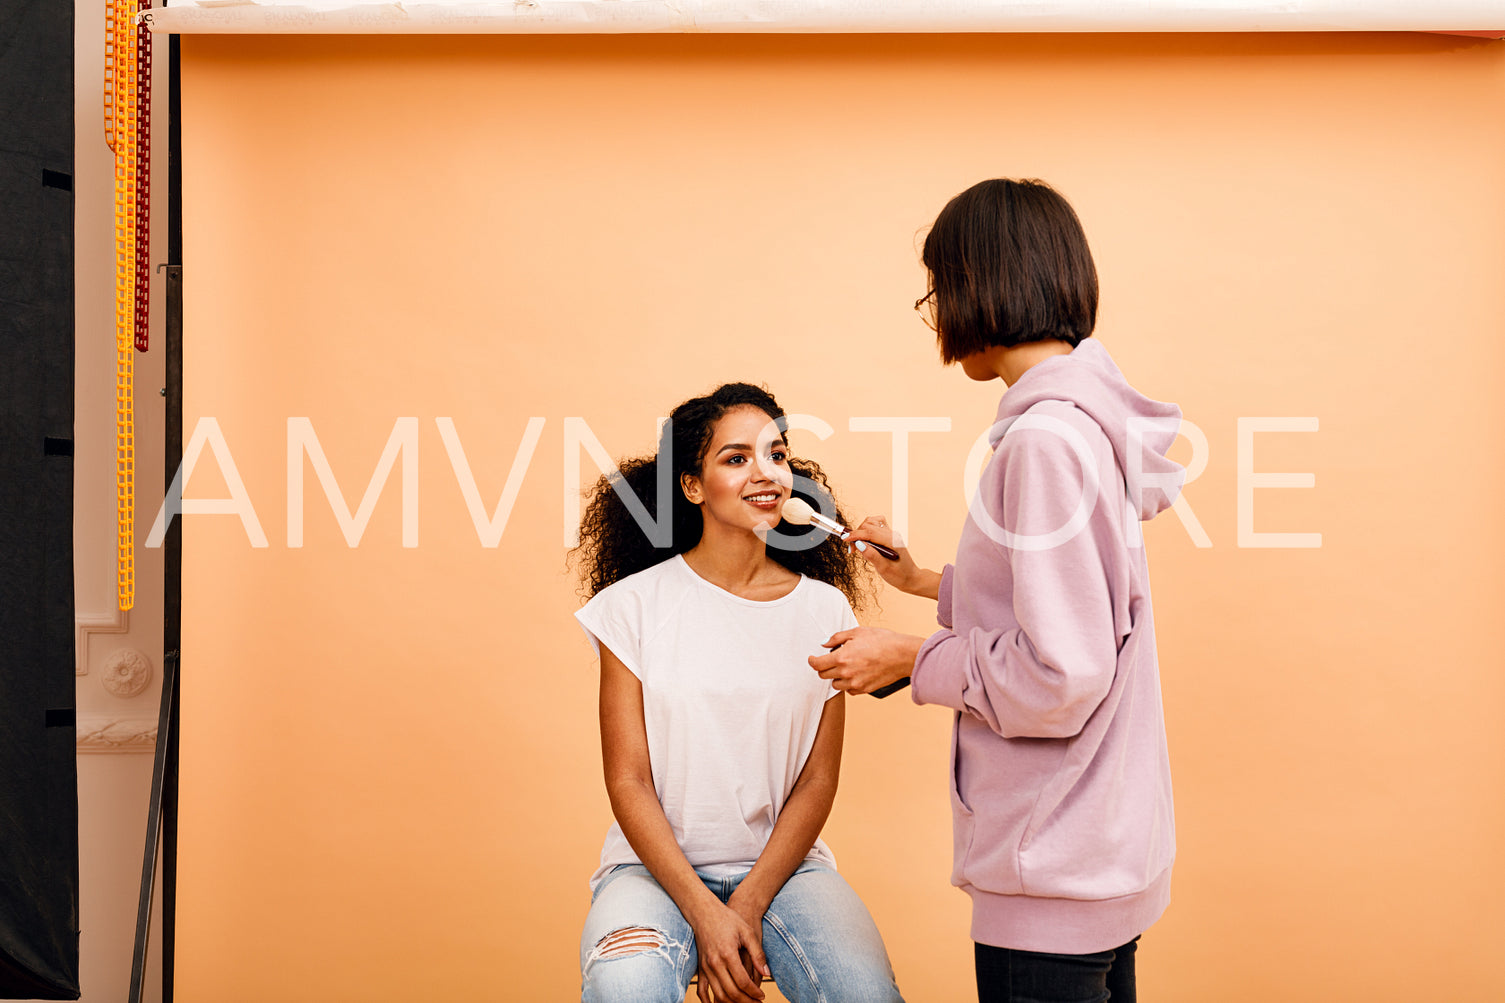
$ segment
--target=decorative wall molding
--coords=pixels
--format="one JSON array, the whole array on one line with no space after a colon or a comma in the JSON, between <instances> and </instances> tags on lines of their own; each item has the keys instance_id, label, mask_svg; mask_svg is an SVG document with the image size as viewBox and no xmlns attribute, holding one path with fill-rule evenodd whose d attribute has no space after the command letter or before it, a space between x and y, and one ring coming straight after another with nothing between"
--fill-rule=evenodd
<instances>
[{"instance_id":1,"label":"decorative wall molding","mask_svg":"<svg viewBox=\"0 0 1505 1003\"><path fill-rule=\"evenodd\" d=\"M102 674L102 684L112 695L122 698L134 697L144 691L154 678L154 670L151 660L138 650L126 648L112 653L106 662Z\"/></svg>"},{"instance_id":2,"label":"decorative wall molding","mask_svg":"<svg viewBox=\"0 0 1505 1003\"><path fill-rule=\"evenodd\" d=\"M129 632L129 612L116 609L107 614L85 614L75 616L76 634L76 676L83 676L88 674L89 637L94 634L123 634Z\"/></svg>"},{"instance_id":3,"label":"decorative wall molding","mask_svg":"<svg viewBox=\"0 0 1505 1003\"><path fill-rule=\"evenodd\" d=\"M76 746L78 754L93 753L151 753L155 750L158 722L157 718L85 718L78 720L76 728Z\"/></svg>"}]
</instances>

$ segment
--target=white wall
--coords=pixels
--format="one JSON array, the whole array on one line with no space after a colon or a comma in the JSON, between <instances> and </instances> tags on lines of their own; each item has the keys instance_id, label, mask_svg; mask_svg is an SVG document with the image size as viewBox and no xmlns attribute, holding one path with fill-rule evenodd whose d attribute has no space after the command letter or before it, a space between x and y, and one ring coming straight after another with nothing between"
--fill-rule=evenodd
<instances>
[{"instance_id":1,"label":"white wall","mask_svg":"<svg viewBox=\"0 0 1505 1003\"><path fill-rule=\"evenodd\" d=\"M154 274L150 352L136 355L136 405L137 511L136 606L127 617L117 617L115 591L115 373L113 159L102 132L105 18L103 0L76 0L75 128L76 356L74 527L76 613L86 628L86 655L80 659L77 681L81 915L81 989L85 1003L122 1003L128 996L160 688L163 616L161 552L139 549L162 497L165 368L161 277ZM166 41L157 41L153 101L160 114L154 131L152 263L166 261ZM113 658L125 651L139 652L152 666L152 682L137 695L122 698L105 686ZM160 893L155 899L147 1000L160 1001Z\"/></svg>"}]
</instances>

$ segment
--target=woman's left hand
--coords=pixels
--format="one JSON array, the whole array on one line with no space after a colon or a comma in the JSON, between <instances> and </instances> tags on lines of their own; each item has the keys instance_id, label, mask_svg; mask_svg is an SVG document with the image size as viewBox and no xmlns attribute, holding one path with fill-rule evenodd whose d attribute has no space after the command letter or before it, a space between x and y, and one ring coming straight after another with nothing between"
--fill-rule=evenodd
<instances>
[{"instance_id":1,"label":"woman's left hand","mask_svg":"<svg viewBox=\"0 0 1505 1003\"><path fill-rule=\"evenodd\" d=\"M713 903L691 920L699 960L697 993L700 1003L759 1003L766 998L759 985L760 977L766 973L766 960L761 949L761 914L754 923L729 901L725 904L713 899Z\"/></svg>"},{"instance_id":2,"label":"woman's left hand","mask_svg":"<svg viewBox=\"0 0 1505 1003\"><path fill-rule=\"evenodd\" d=\"M760 954L762 953L762 923L766 908L753 902L750 896L739 895L740 888L728 897L727 906L746 922L753 932L754 941ZM754 960L754 956L750 951L745 960L749 974L755 981L772 976L767 968L766 961L761 966Z\"/></svg>"},{"instance_id":3,"label":"woman's left hand","mask_svg":"<svg viewBox=\"0 0 1505 1003\"><path fill-rule=\"evenodd\" d=\"M915 660L925 639L882 628L856 627L836 633L822 646L832 650L828 654L809 657L809 664L822 678L830 681L835 689L853 694L866 694L911 675Z\"/></svg>"}]
</instances>

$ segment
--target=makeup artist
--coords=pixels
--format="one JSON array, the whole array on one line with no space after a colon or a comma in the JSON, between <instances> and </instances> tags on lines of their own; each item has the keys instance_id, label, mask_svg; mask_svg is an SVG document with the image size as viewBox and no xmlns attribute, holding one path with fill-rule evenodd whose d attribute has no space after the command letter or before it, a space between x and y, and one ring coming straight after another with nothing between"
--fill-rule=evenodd
<instances>
[{"instance_id":1,"label":"makeup artist","mask_svg":"<svg viewBox=\"0 0 1505 1003\"><path fill-rule=\"evenodd\" d=\"M955 712L951 782L955 856L952 881L971 897L979 1003L1133 1003L1137 941L1167 907L1175 848L1173 810L1148 572L1139 524L1171 506L1185 471L1165 456L1179 426L1179 408L1148 399L1130 386L1093 333L1099 294L1095 266L1075 211L1042 181L983 181L953 198L940 212L923 245L930 290L915 304L937 335L941 359L977 381L1003 380L1005 388L989 438L996 449L982 476L953 560L939 572L919 567L882 517L868 517L850 538L889 585L937 601L940 630L926 638L863 626L835 633L810 666L841 691L866 694L911 676L914 703L947 706ZM897 562L877 557L867 540L900 549Z\"/></svg>"}]
</instances>

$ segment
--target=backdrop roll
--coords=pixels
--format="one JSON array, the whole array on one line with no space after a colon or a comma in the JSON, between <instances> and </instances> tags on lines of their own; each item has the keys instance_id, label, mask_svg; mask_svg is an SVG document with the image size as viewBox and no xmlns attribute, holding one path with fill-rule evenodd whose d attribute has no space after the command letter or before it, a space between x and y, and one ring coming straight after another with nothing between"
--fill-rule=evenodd
<instances>
[{"instance_id":1,"label":"backdrop roll","mask_svg":"<svg viewBox=\"0 0 1505 1003\"><path fill-rule=\"evenodd\" d=\"M1045 177L1081 214L1103 279L1099 336L1140 390L1181 405L1193 428L1172 454L1202 470L1186 492L1190 515L1161 517L1148 528L1181 848L1170 911L1142 944L1144 992L1163 1001L1469 998L1495 986L1505 813L1499 494L1505 262L1505 49L1488 41L1402 35L474 38L184 38L185 421L204 446L189 498L243 497L236 514L185 516L178 991L185 1000L568 999L578 986L576 943L609 810L599 774L593 657L571 616L579 601L565 562L566 537L594 459L650 451L659 414L723 380L765 381L800 420L793 447L829 469L850 513L907 511L911 545L926 564L947 560L965 514L965 466L1002 390L943 369L911 304L924 290L916 237L950 196L985 176ZM896 698L851 706L842 789L825 838L872 910L910 999L963 1000L973 991L966 897L949 887L948 714ZM889 591L869 621L927 632L934 609ZM515 502L494 548L483 543L512 474ZM391 478L360 507L385 454ZM252 546L247 504L268 545Z\"/></svg>"}]
</instances>

